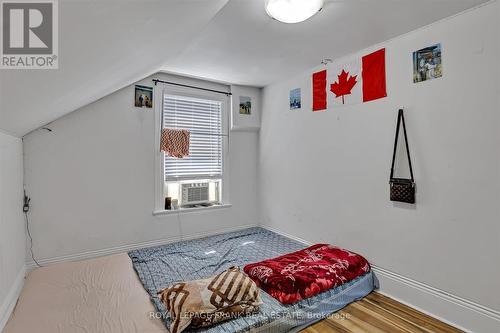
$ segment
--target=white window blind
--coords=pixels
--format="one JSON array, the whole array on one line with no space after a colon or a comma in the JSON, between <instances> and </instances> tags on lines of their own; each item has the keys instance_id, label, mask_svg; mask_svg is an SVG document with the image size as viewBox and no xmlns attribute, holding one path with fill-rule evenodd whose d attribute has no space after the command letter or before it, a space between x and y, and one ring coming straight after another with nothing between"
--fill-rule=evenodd
<instances>
[{"instance_id":1,"label":"white window blind","mask_svg":"<svg viewBox=\"0 0 500 333\"><path fill-rule=\"evenodd\" d=\"M222 176L222 102L215 100L193 98L181 96L168 95L164 95L163 114L163 128L184 129L190 131L190 145L189 156L182 158L176 158L165 155L165 180L180 179L199 178L204 177L213 178Z\"/></svg>"}]
</instances>

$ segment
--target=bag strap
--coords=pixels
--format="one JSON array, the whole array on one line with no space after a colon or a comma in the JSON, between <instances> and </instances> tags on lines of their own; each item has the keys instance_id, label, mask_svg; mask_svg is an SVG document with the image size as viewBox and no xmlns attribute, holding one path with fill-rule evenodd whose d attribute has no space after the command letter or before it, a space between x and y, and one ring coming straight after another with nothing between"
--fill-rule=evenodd
<instances>
[{"instance_id":1,"label":"bag strap","mask_svg":"<svg viewBox=\"0 0 500 333\"><path fill-rule=\"evenodd\" d=\"M395 161L397 149L398 140L400 125L402 121L405 142L410 172L412 182L414 182L414 179L412 167L410 155L408 142L403 109L399 109L398 114L397 124L395 137L393 155L391 169L390 178L393 179Z\"/></svg>"}]
</instances>

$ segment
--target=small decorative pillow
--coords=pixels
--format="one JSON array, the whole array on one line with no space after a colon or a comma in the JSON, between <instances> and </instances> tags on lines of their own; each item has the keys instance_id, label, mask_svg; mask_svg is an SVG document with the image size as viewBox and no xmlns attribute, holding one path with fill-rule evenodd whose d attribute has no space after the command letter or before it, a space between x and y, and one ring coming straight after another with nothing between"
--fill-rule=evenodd
<instances>
[{"instance_id":1,"label":"small decorative pillow","mask_svg":"<svg viewBox=\"0 0 500 333\"><path fill-rule=\"evenodd\" d=\"M256 284L236 267L232 267L227 270L215 276L205 279L177 283L157 293L165 305L167 310L171 314L172 321L170 329L171 333L177 333L181 332L189 326L193 328L205 327L230 319L253 313L257 311L262 303L259 290Z\"/></svg>"}]
</instances>

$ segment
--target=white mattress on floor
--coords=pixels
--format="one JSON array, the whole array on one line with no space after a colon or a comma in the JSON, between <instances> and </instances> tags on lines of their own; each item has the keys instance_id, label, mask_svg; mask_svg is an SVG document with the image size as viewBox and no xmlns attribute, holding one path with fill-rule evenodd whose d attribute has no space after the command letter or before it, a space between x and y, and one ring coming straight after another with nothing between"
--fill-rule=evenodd
<instances>
[{"instance_id":1,"label":"white mattress on floor","mask_svg":"<svg viewBox=\"0 0 500 333\"><path fill-rule=\"evenodd\" d=\"M64 263L36 269L29 274L17 305L3 332L4 333L118 333L129 332L164 333L168 332L162 321L151 317L155 309L134 270L129 256L125 253L94 259L69 263Z\"/></svg>"}]
</instances>

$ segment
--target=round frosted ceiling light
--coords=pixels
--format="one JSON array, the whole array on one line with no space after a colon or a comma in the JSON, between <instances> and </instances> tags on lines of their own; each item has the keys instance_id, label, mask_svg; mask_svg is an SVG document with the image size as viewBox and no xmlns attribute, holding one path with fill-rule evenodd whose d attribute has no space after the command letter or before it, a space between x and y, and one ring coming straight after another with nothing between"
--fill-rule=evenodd
<instances>
[{"instance_id":1,"label":"round frosted ceiling light","mask_svg":"<svg viewBox=\"0 0 500 333\"><path fill-rule=\"evenodd\" d=\"M325 0L266 0L265 7L268 15L277 20L286 23L296 23L304 21L311 17L322 9Z\"/></svg>"}]
</instances>

